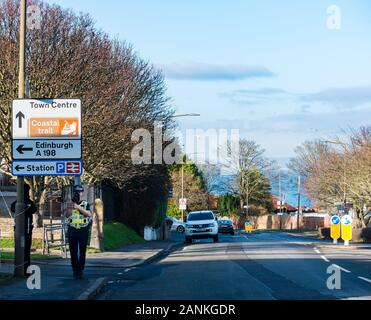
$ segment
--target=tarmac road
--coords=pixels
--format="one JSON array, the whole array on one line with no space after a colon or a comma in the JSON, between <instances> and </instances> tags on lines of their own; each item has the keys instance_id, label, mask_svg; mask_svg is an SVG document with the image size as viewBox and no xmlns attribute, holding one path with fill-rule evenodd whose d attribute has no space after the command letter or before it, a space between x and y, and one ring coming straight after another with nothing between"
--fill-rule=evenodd
<instances>
[{"instance_id":1,"label":"tarmac road","mask_svg":"<svg viewBox=\"0 0 371 320\"><path fill-rule=\"evenodd\" d=\"M317 300L330 299L371 299L371 249L348 249L341 247L334 248L327 243L307 238L299 238L283 232L262 232L251 234L239 234L235 236L221 235L219 244L206 240L200 240L191 245L186 245L158 262L131 269L127 268L110 275L108 284L98 299L117 300L224 300L302 300L313 299ZM331 290L327 286L327 281L330 276L327 269L331 264L340 275L340 289Z\"/></svg>"}]
</instances>

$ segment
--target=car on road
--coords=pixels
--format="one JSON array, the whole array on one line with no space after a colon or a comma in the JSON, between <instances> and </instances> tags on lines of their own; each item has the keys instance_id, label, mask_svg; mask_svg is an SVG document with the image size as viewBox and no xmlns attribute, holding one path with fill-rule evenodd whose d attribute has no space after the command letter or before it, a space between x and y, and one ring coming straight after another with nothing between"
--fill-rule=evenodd
<instances>
[{"instance_id":1,"label":"car on road","mask_svg":"<svg viewBox=\"0 0 371 320\"><path fill-rule=\"evenodd\" d=\"M218 232L221 233L227 233L233 235L235 234L234 225L233 227L233 222L230 220L218 220Z\"/></svg>"},{"instance_id":2,"label":"car on road","mask_svg":"<svg viewBox=\"0 0 371 320\"><path fill-rule=\"evenodd\" d=\"M193 211L195 212L190 212L186 218L185 229L185 243L192 243L193 239L202 239L211 238L214 242L218 242L219 239L218 234L218 228L217 219L212 211Z\"/></svg>"},{"instance_id":3,"label":"car on road","mask_svg":"<svg viewBox=\"0 0 371 320\"><path fill-rule=\"evenodd\" d=\"M171 231L175 231L179 233L184 233L185 231L184 223L176 218L171 216L167 216L167 219L171 221L172 223L171 227Z\"/></svg>"}]
</instances>

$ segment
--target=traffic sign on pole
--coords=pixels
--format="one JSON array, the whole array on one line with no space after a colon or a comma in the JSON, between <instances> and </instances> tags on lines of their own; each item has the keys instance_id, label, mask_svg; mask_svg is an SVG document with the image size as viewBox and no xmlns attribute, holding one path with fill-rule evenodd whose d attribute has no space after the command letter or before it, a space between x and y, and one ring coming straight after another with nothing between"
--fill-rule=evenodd
<instances>
[{"instance_id":1,"label":"traffic sign on pole","mask_svg":"<svg viewBox=\"0 0 371 320\"><path fill-rule=\"evenodd\" d=\"M182 210L186 210L187 208L187 199L185 198L180 198L179 201L179 209Z\"/></svg>"},{"instance_id":2,"label":"traffic sign on pole","mask_svg":"<svg viewBox=\"0 0 371 320\"><path fill-rule=\"evenodd\" d=\"M82 160L59 160L51 161L43 160L39 161L35 160L14 160L12 163L12 175L15 176L80 176L82 173Z\"/></svg>"},{"instance_id":3,"label":"traffic sign on pole","mask_svg":"<svg viewBox=\"0 0 371 320\"><path fill-rule=\"evenodd\" d=\"M353 220L351 216L349 215L344 215L341 219L341 236L344 241L344 245L349 245L349 242L352 238L352 224Z\"/></svg>"},{"instance_id":4,"label":"traffic sign on pole","mask_svg":"<svg viewBox=\"0 0 371 320\"><path fill-rule=\"evenodd\" d=\"M334 244L337 244L338 240L340 237L340 217L336 215L335 215L333 216L332 216L330 221L331 223L330 231L330 235L334 242Z\"/></svg>"},{"instance_id":5,"label":"traffic sign on pole","mask_svg":"<svg viewBox=\"0 0 371 320\"><path fill-rule=\"evenodd\" d=\"M81 159L82 153L81 140L14 140L12 146L12 158L15 160L28 160L35 159L39 160L66 159Z\"/></svg>"},{"instance_id":6,"label":"traffic sign on pole","mask_svg":"<svg viewBox=\"0 0 371 320\"><path fill-rule=\"evenodd\" d=\"M12 137L14 140L31 139L81 139L81 132L82 128L81 119L81 100L77 99L18 99L13 101L12 110Z\"/></svg>"},{"instance_id":7,"label":"traffic sign on pole","mask_svg":"<svg viewBox=\"0 0 371 320\"><path fill-rule=\"evenodd\" d=\"M80 176L82 173L82 165L81 161L82 155L82 108L80 99L18 99L13 101L12 108L12 174L16 176Z\"/></svg>"}]
</instances>

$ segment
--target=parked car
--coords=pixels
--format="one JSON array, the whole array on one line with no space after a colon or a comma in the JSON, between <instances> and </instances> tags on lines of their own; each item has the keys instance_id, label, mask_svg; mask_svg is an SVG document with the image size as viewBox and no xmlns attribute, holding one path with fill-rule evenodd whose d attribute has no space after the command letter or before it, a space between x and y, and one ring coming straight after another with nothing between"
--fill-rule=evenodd
<instances>
[{"instance_id":1,"label":"parked car","mask_svg":"<svg viewBox=\"0 0 371 320\"><path fill-rule=\"evenodd\" d=\"M168 219L172 221L171 230L171 231L175 231L180 233L184 233L185 229L184 224L183 222L179 220L174 217L170 216L167 216L167 220Z\"/></svg>"},{"instance_id":2,"label":"parked car","mask_svg":"<svg viewBox=\"0 0 371 320\"><path fill-rule=\"evenodd\" d=\"M218 237L218 228L217 219L212 211L193 211L195 212L190 212L186 218L185 231L185 243L192 243L193 239L200 239L211 238L214 242L218 242L219 238Z\"/></svg>"},{"instance_id":3,"label":"parked car","mask_svg":"<svg viewBox=\"0 0 371 320\"><path fill-rule=\"evenodd\" d=\"M221 233L227 233L233 235L235 234L233 223L231 220L218 220L218 232Z\"/></svg>"}]
</instances>

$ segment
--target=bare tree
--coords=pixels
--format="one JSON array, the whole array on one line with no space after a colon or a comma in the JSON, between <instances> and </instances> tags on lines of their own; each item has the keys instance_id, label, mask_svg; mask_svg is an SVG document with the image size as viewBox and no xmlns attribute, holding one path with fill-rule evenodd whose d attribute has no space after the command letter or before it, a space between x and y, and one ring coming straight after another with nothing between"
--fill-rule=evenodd
<instances>
[{"instance_id":1,"label":"bare tree","mask_svg":"<svg viewBox=\"0 0 371 320\"><path fill-rule=\"evenodd\" d=\"M290 168L304 177L304 189L308 196L319 205L323 206L330 209L337 202L353 202L357 216L360 220L362 225L366 226L368 222L363 218L369 212L371 205L371 127L363 127L358 130L348 133L348 137L345 141L336 136L331 143L319 140L313 141L308 141L304 143L296 149L296 157L290 161Z\"/></svg>"},{"instance_id":2,"label":"bare tree","mask_svg":"<svg viewBox=\"0 0 371 320\"><path fill-rule=\"evenodd\" d=\"M162 74L148 62L141 59L127 43L110 39L104 32L97 30L91 18L83 14L77 15L70 10L66 10L56 5L50 5L40 1L28 1L28 5L37 3L41 9L41 29L28 31L27 42L27 77L32 97L57 98L80 97L83 102L83 149L84 169L83 180L88 182L107 181L120 188L132 188L132 192L141 192L143 188L147 188L145 181L158 181L160 188L165 188L163 182L167 179L150 179L166 175L165 165L133 165L131 159L131 151L135 143L131 141L131 133L138 128L145 128L153 135L155 121L162 121L165 130L173 128L175 124L171 119L173 112L166 94L166 88ZM4 164L0 170L7 175L11 175L10 170L11 152L10 148L11 102L17 92L19 24L19 1L11 0L0 0L0 144L2 151L1 157ZM35 199L39 202L43 194L43 190L56 180L42 177L29 179ZM141 186L138 190L131 184L134 179ZM60 184L68 183L69 179L57 179Z\"/></svg>"},{"instance_id":3,"label":"bare tree","mask_svg":"<svg viewBox=\"0 0 371 320\"><path fill-rule=\"evenodd\" d=\"M245 203L249 207L250 203L249 200L264 199L261 197L267 197L271 195L268 192L270 188L268 180L267 176L272 173L275 164L264 156L265 150L260 147L255 141L250 141L242 138L239 142L239 153L234 153L230 150L227 152L233 156L228 162L229 168L231 168L235 175L235 179L229 181L229 191L240 199L240 206L242 210Z\"/></svg>"}]
</instances>

